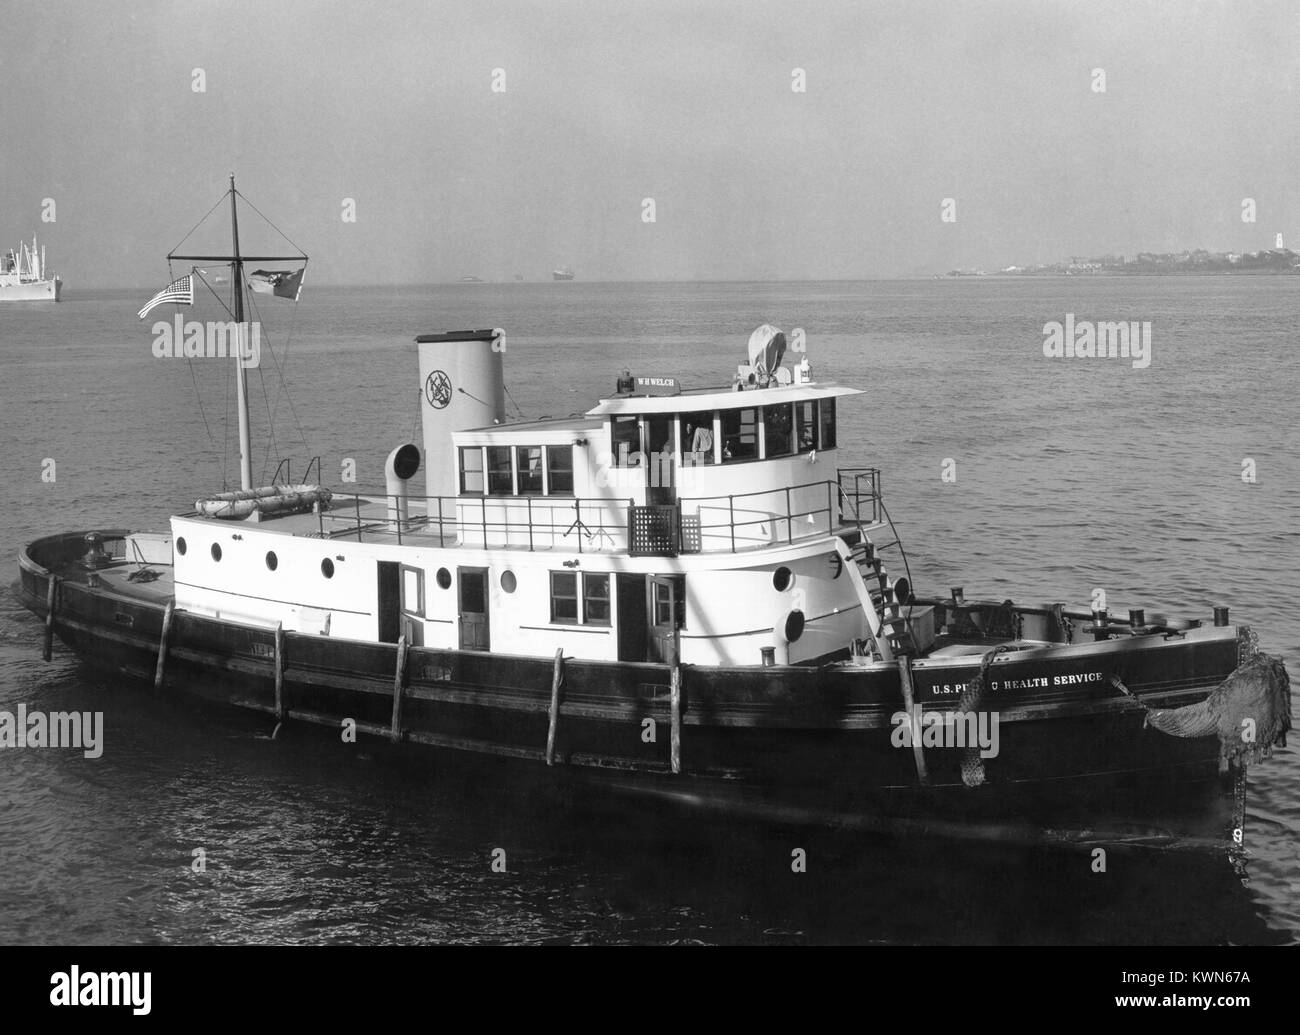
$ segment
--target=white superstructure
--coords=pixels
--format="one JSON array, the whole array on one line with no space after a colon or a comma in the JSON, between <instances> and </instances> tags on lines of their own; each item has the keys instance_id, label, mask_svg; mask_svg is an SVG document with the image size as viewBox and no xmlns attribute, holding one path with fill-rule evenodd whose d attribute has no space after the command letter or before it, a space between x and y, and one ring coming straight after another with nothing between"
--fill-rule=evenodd
<instances>
[{"instance_id":1,"label":"white superstructure","mask_svg":"<svg viewBox=\"0 0 1300 1035\"><path fill-rule=\"evenodd\" d=\"M424 335L418 340L425 447L403 446L390 456L386 492L340 495L316 511L234 521L191 514L172 518L177 607L198 614L372 643L405 640L415 646L551 657L559 646L571 657L616 662L663 661L674 655L690 665L761 665L768 649L779 663L823 659L881 631L869 595L842 535L846 526L879 530L874 483L845 487L836 466L836 401L858 390L813 382L807 361L769 377L738 376L732 388L682 391L671 377L620 378L619 390L579 417L502 423L500 330ZM407 493L418 467L425 471L426 496Z\"/></svg>"}]
</instances>

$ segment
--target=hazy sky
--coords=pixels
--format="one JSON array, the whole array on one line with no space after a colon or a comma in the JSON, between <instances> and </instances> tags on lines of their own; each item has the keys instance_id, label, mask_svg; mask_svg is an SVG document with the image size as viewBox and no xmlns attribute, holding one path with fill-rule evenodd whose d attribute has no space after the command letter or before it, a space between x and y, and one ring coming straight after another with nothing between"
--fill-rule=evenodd
<instances>
[{"instance_id":1,"label":"hazy sky","mask_svg":"<svg viewBox=\"0 0 1300 1035\"><path fill-rule=\"evenodd\" d=\"M567 263L584 279L872 277L1057 260L1071 255L1203 247L1248 250L1300 243L1300 5L1292 1L1219 3L1090 2L856 3L739 2L314 3L303 0L36 3L0 0L0 241L7 248L37 232L70 287L155 286L166 275L165 254L221 195L232 170L242 191L311 255L314 283L409 283L462 277L540 279ZM227 246L228 222L214 216L201 243ZM243 224L250 249L271 242L251 215ZM1242 223L1242 198L1256 199L1258 223ZM957 222L941 222L941 201L955 198ZM41 223L42 199L54 198L56 222ZM642 198L654 198L656 223L642 222ZM343 222L343 199L356 199L356 223ZM794 69L806 70L806 93L792 91ZM1105 93L1094 92L1092 69L1105 69ZM505 70L505 92L492 92L494 69ZM207 92L194 92L193 69L203 69Z\"/></svg>"}]
</instances>

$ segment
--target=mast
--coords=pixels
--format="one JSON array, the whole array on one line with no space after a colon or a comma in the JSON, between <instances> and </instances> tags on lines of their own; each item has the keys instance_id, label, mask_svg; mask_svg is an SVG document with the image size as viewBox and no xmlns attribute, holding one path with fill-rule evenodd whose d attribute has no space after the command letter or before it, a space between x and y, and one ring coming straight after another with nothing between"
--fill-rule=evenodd
<instances>
[{"instance_id":1,"label":"mast","mask_svg":"<svg viewBox=\"0 0 1300 1035\"><path fill-rule=\"evenodd\" d=\"M230 179L231 216L232 234L232 271L234 314L237 330L236 364L237 368L237 401L239 436L241 489L248 490L252 489L250 431L248 405L247 378L244 362L248 331L244 321L243 278L242 274L243 262L240 256L235 184L232 172Z\"/></svg>"},{"instance_id":2,"label":"mast","mask_svg":"<svg viewBox=\"0 0 1300 1035\"><path fill-rule=\"evenodd\" d=\"M167 257L169 263L178 261L194 263L229 263L232 274L233 306L231 311L236 323L237 410L239 427L240 481L242 490L252 489L252 462L246 366L244 357L248 350L250 329L245 322L245 302L243 268L247 262L307 262L307 255L300 253L293 255L243 255L240 250L237 205L237 193L232 172L229 189L231 216L232 249L230 254L182 254L177 251L170 252Z\"/></svg>"}]
</instances>

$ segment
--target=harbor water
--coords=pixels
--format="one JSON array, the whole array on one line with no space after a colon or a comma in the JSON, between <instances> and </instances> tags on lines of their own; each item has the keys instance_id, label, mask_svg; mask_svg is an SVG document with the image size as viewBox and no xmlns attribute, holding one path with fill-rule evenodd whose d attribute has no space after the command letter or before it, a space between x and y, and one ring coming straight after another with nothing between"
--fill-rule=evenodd
<instances>
[{"instance_id":1,"label":"harbor water","mask_svg":"<svg viewBox=\"0 0 1300 1035\"><path fill-rule=\"evenodd\" d=\"M488 284L304 290L301 304L259 297L265 351L250 379L255 483L269 482L280 456L292 456L295 481L315 455L333 486L350 460L362 487L379 487L388 450L419 435L415 334L465 328L504 327L509 412L534 417L584 411L612 389L621 371L678 378L686 387L729 384L759 323L802 331L814 375L865 389L840 405L840 466L879 466L888 508L904 538L916 593L1087 606L1101 589L1113 614L1132 607L1207 620L1221 604L1300 674L1300 431L1296 426L1298 276L1012 278L810 283ZM0 943L424 943L428 942L685 943L1294 943L1300 941L1300 765L1294 745L1251 770L1243 862L1212 852L1114 852L1101 874L1086 851L884 840L828 829L766 827L643 805L612 806L535 773L504 773L291 728L272 741L270 723L86 670L62 646L43 664L40 623L7 595L0 607L0 709L103 712L103 755L42 748L0 749ZM167 516L238 481L231 362L154 357L150 324L134 315L150 292L71 292L61 304L0 305L0 547L14 581L20 544L48 532L96 527L166 530ZM1045 356L1045 324L1070 320L1150 323L1150 360Z\"/></svg>"}]
</instances>

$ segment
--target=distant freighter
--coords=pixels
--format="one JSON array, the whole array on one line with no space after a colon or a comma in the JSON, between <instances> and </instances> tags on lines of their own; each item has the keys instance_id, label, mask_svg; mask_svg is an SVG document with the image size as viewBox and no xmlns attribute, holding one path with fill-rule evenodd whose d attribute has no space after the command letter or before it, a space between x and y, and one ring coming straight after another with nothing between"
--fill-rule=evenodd
<instances>
[{"instance_id":1,"label":"distant freighter","mask_svg":"<svg viewBox=\"0 0 1300 1035\"><path fill-rule=\"evenodd\" d=\"M565 268L552 271L553 280L558 281L571 281L575 279L575 274L570 268L566 267Z\"/></svg>"},{"instance_id":2,"label":"distant freighter","mask_svg":"<svg viewBox=\"0 0 1300 1035\"><path fill-rule=\"evenodd\" d=\"M63 279L57 276L46 278L44 249L38 250L35 237L30 247L21 242L17 252L10 250L0 257L0 301L59 301Z\"/></svg>"}]
</instances>

